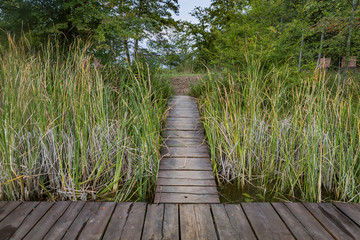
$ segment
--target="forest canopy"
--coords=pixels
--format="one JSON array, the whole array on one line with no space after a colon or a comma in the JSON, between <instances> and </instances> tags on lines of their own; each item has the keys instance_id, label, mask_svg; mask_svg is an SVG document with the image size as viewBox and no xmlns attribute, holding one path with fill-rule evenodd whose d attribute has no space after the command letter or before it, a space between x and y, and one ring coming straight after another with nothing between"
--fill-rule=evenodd
<instances>
[{"instance_id":1,"label":"forest canopy","mask_svg":"<svg viewBox=\"0 0 360 240\"><path fill-rule=\"evenodd\" d=\"M3 42L6 38L6 31L19 37L23 32L34 43L40 44L50 38L56 37L70 43L79 37L87 39L91 36L95 43L94 48L96 55L104 62L131 62L133 58L141 57L171 68L192 65L199 69L205 66L236 69L244 62L244 52L250 52L255 55L264 57L268 63L290 62L295 66L313 65L324 57L332 59L331 68L339 68L345 56L348 61L351 56L360 56L360 21L359 0L212 0L210 7L193 9L192 15L198 19L198 23L174 20L171 15L179 12L178 0L165 0L159 1L139 0L5 0L0 3L0 28L4 30L1 34Z\"/></svg>"}]
</instances>

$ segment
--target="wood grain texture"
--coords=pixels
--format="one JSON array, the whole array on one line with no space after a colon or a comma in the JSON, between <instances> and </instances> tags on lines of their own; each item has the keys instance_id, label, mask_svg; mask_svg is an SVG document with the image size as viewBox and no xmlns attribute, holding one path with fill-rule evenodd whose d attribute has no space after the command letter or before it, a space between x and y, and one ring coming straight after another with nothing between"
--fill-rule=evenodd
<instances>
[{"instance_id":1,"label":"wood grain texture","mask_svg":"<svg viewBox=\"0 0 360 240\"><path fill-rule=\"evenodd\" d=\"M212 220L212 216L210 211L210 207L207 205L203 205L188 204L184 205L180 205L180 225L181 229L180 233L181 235L181 239L217 239L215 228L214 224Z\"/></svg>"},{"instance_id":2,"label":"wood grain texture","mask_svg":"<svg viewBox=\"0 0 360 240\"><path fill-rule=\"evenodd\" d=\"M160 170L201 170L199 171L207 170L211 170L212 168L209 158L168 158L166 157L161 159L160 164Z\"/></svg>"},{"instance_id":3,"label":"wood grain texture","mask_svg":"<svg viewBox=\"0 0 360 240\"><path fill-rule=\"evenodd\" d=\"M78 237L79 240L96 240L101 239L104 233L108 223L111 217L116 204L117 203L111 202L104 202L93 216L90 217L85 226Z\"/></svg>"},{"instance_id":4,"label":"wood grain texture","mask_svg":"<svg viewBox=\"0 0 360 240\"><path fill-rule=\"evenodd\" d=\"M321 222L328 232L330 232L332 236L338 239L357 239L360 235L360 228L337 209L336 207L329 203L324 203L320 204L314 203L304 203L304 205L314 216L317 220Z\"/></svg>"},{"instance_id":5,"label":"wood grain texture","mask_svg":"<svg viewBox=\"0 0 360 240\"><path fill-rule=\"evenodd\" d=\"M154 202L157 203L193 203L191 204L198 203L203 203L201 204L208 203L220 203L220 201L218 195L202 194L197 194L185 193L187 194L181 193L164 193L160 192L162 193L156 193Z\"/></svg>"},{"instance_id":6,"label":"wood grain texture","mask_svg":"<svg viewBox=\"0 0 360 240\"><path fill-rule=\"evenodd\" d=\"M305 207L300 203L286 203L284 204L291 212L301 223L306 229L312 237L314 239L320 239L318 240L327 239L333 239L333 238L322 226Z\"/></svg>"},{"instance_id":7,"label":"wood grain texture","mask_svg":"<svg viewBox=\"0 0 360 240\"><path fill-rule=\"evenodd\" d=\"M38 223L47 212L54 204L55 203L46 202L42 202L36 206L33 210L24 220L20 226L16 231L11 237L10 239L14 239L15 240L19 239L23 239L28 232Z\"/></svg>"},{"instance_id":8,"label":"wood grain texture","mask_svg":"<svg viewBox=\"0 0 360 240\"><path fill-rule=\"evenodd\" d=\"M71 202L57 202L59 203L53 205L47 212L37 223L25 237L24 239L26 240L39 239L43 239L51 227L53 226L66 210L69 206Z\"/></svg>"},{"instance_id":9,"label":"wood grain texture","mask_svg":"<svg viewBox=\"0 0 360 240\"><path fill-rule=\"evenodd\" d=\"M294 239L294 238L273 208L270 203L245 203L241 204L248 219L250 223L253 228L256 235L259 239Z\"/></svg>"},{"instance_id":10,"label":"wood grain texture","mask_svg":"<svg viewBox=\"0 0 360 240\"><path fill-rule=\"evenodd\" d=\"M39 203L40 202L24 202L13 211L5 218L0 222L0 233L1 239L9 239L16 231L22 223L26 217L30 214Z\"/></svg>"}]
</instances>

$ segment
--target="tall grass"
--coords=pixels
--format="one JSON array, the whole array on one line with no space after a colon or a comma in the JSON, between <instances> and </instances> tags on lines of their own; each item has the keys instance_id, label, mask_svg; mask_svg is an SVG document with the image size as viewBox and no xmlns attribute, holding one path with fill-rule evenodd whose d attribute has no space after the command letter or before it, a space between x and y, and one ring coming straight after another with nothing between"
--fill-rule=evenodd
<instances>
[{"instance_id":1,"label":"tall grass","mask_svg":"<svg viewBox=\"0 0 360 240\"><path fill-rule=\"evenodd\" d=\"M305 77L295 76L288 67L265 70L260 59L255 59L247 56L247 63L240 73L223 78L213 78L211 75L192 91L199 96L199 98L206 134L210 147L214 170L218 175L220 181L236 181L240 187L252 183L266 193L270 192L280 199L296 199L305 201L318 202L333 200L355 202L360 202L360 121L359 82L353 78L344 81L337 77L329 79L324 72L316 71L313 75Z\"/></svg>"},{"instance_id":2,"label":"tall grass","mask_svg":"<svg viewBox=\"0 0 360 240\"><path fill-rule=\"evenodd\" d=\"M155 82L147 72L146 67L139 66L133 71L129 69L121 71L122 75L116 74L114 70L105 70L101 73L91 64L92 56L88 54L89 44L79 41L67 48L60 47L58 43L48 44L40 51L34 52L25 40L17 44L9 37L9 46L2 47L0 67L0 200L26 200L39 199L62 200L100 200L104 199L119 200L146 200L153 189L158 170L161 120L165 109L169 85ZM116 76L118 79L104 79L103 76Z\"/></svg>"}]
</instances>

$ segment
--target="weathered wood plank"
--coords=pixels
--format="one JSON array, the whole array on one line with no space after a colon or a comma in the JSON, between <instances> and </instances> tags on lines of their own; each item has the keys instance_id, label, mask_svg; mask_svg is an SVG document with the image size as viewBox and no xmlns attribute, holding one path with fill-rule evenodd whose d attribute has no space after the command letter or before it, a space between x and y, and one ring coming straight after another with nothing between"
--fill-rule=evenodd
<instances>
[{"instance_id":1,"label":"weathered wood plank","mask_svg":"<svg viewBox=\"0 0 360 240\"><path fill-rule=\"evenodd\" d=\"M130 211L132 204L131 202L125 202L121 203L118 203L110 220L103 237L104 240L119 240L126 222L128 216L128 212Z\"/></svg>"},{"instance_id":2,"label":"weathered wood plank","mask_svg":"<svg viewBox=\"0 0 360 240\"><path fill-rule=\"evenodd\" d=\"M103 235L107 225L112 215L114 209L116 205L116 203L112 202L103 202L97 212L91 217L90 217L85 226L78 237L79 240L96 240L101 239Z\"/></svg>"},{"instance_id":3,"label":"weathered wood plank","mask_svg":"<svg viewBox=\"0 0 360 240\"><path fill-rule=\"evenodd\" d=\"M179 235L179 226L178 205L174 204L165 204L164 214L163 227L163 240L178 240L180 236Z\"/></svg>"},{"instance_id":4,"label":"weathered wood plank","mask_svg":"<svg viewBox=\"0 0 360 240\"><path fill-rule=\"evenodd\" d=\"M199 205L187 204L185 205L180 205L180 225L181 229L180 233L181 235L181 239L217 239L215 228L211 214L209 205Z\"/></svg>"},{"instance_id":5,"label":"weathered wood plank","mask_svg":"<svg viewBox=\"0 0 360 240\"><path fill-rule=\"evenodd\" d=\"M192 131L171 131L165 130L164 133L163 137L166 138L177 138L190 139L194 139L199 138L202 140L205 138L204 134L202 132Z\"/></svg>"},{"instance_id":6,"label":"weathered wood plank","mask_svg":"<svg viewBox=\"0 0 360 240\"><path fill-rule=\"evenodd\" d=\"M162 235L164 211L164 205L162 204L157 205L153 204L149 204L147 208L146 216L143 230L142 239L145 240L151 239L156 240L162 240Z\"/></svg>"},{"instance_id":7,"label":"weathered wood plank","mask_svg":"<svg viewBox=\"0 0 360 240\"><path fill-rule=\"evenodd\" d=\"M354 221L359 227L360 225L360 208L358 208L357 209L356 204L344 203L334 203L335 206L339 209L348 217Z\"/></svg>"},{"instance_id":8,"label":"weathered wood plank","mask_svg":"<svg viewBox=\"0 0 360 240\"><path fill-rule=\"evenodd\" d=\"M205 158L209 158L209 155L207 147L204 145L203 145L199 147L162 147L161 152L162 157L179 158L185 158L183 157L191 158L189 157L196 158L200 158L204 157Z\"/></svg>"},{"instance_id":9,"label":"weathered wood plank","mask_svg":"<svg viewBox=\"0 0 360 240\"><path fill-rule=\"evenodd\" d=\"M162 158L160 162L160 170L207 170L211 170L212 168L209 158Z\"/></svg>"},{"instance_id":10,"label":"weathered wood plank","mask_svg":"<svg viewBox=\"0 0 360 240\"><path fill-rule=\"evenodd\" d=\"M159 171L158 177L161 178L180 179L193 179L210 180L214 179L214 176L212 171L175 171L177 170L172 171L162 170L164 171Z\"/></svg>"},{"instance_id":11,"label":"weathered wood plank","mask_svg":"<svg viewBox=\"0 0 360 240\"><path fill-rule=\"evenodd\" d=\"M283 203L272 203L273 206L288 228L297 239L312 239L312 237L311 237L306 229L301 223L291 212Z\"/></svg>"},{"instance_id":12,"label":"weathered wood plank","mask_svg":"<svg viewBox=\"0 0 360 240\"><path fill-rule=\"evenodd\" d=\"M154 202L157 203L204 203L202 204L209 203L220 203L220 201L218 195L210 195L206 194L204 195L198 194L194 194L186 193L188 194L178 193L164 193L160 192L162 193L156 193Z\"/></svg>"},{"instance_id":13,"label":"weathered wood plank","mask_svg":"<svg viewBox=\"0 0 360 240\"><path fill-rule=\"evenodd\" d=\"M162 178L158 178L157 184L159 185L168 186L216 186L215 180L214 179L210 180L196 179L176 179Z\"/></svg>"},{"instance_id":14,"label":"weathered wood plank","mask_svg":"<svg viewBox=\"0 0 360 240\"><path fill-rule=\"evenodd\" d=\"M15 202L8 202L8 204L2 208L0 210L0 221L1 221L5 218L21 204L23 202L17 201Z\"/></svg>"},{"instance_id":15,"label":"weathered wood plank","mask_svg":"<svg viewBox=\"0 0 360 240\"><path fill-rule=\"evenodd\" d=\"M230 222L233 227L234 230L236 230L239 237L239 239L244 239L255 240L256 238L251 226L246 217L241 206L242 205L229 204L225 204L225 209L229 218Z\"/></svg>"},{"instance_id":16,"label":"weathered wood plank","mask_svg":"<svg viewBox=\"0 0 360 240\"><path fill-rule=\"evenodd\" d=\"M132 207L127 220L124 227L121 237L122 240L134 240L141 239L141 237L144 221L146 209L146 203L133 203Z\"/></svg>"},{"instance_id":17,"label":"weathered wood plank","mask_svg":"<svg viewBox=\"0 0 360 240\"><path fill-rule=\"evenodd\" d=\"M271 203L243 203L242 206L256 234L259 239L294 239L292 235L287 228L270 204Z\"/></svg>"},{"instance_id":18,"label":"weathered wood plank","mask_svg":"<svg viewBox=\"0 0 360 240\"><path fill-rule=\"evenodd\" d=\"M205 144L204 140L199 138L193 139L170 138L166 138L168 139L165 139L165 146L172 147L189 147L193 146L200 147L200 146Z\"/></svg>"},{"instance_id":19,"label":"weathered wood plank","mask_svg":"<svg viewBox=\"0 0 360 240\"><path fill-rule=\"evenodd\" d=\"M65 212L58 220L55 225L51 228L47 234L46 233L45 239L52 240L62 239L62 238L79 213L84 206L86 202L77 201L79 202L72 202Z\"/></svg>"},{"instance_id":20,"label":"weathered wood plank","mask_svg":"<svg viewBox=\"0 0 360 240\"><path fill-rule=\"evenodd\" d=\"M191 124L195 125L201 123L200 118L188 118L172 117L167 117L166 120L167 123L176 125L187 124Z\"/></svg>"},{"instance_id":21,"label":"weathered wood plank","mask_svg":"<svg viewBox=\"0 0 360 240\"><path fill-rule=\"evenodd\" d=\"M41 218L37 223L24 238L26 240L39 239L43 239L49 230L56 222L62 215L70 205L70 202L58 202L52 206L45 215L41 217Z\"/></svg>"},{"instance_id":22,"label":"weathered wood plank","mask_svg":"<svg viewBox=\"0 0 360 240\"><path fill-rule=\"evenodd\" d=\"M86 223L89 219L91 217L95 214L100 207L101 206L101 202L86 202L86 203L71 225L65 234L65 235L62 240L69 240L76 239L80 232L86 224Z\"/></svg>"},{"instance_id":23,"label":"weathered wood plank","mask_svg":"<svg viewBox=\"0 0 360 240\"><path fill-rule=\"evenodd\" d=\"M312 215L301 203L286 203L284 204L301 223L306 229L311 236L315 239L323 240L328 239L333 239L333 238L322 226Z\"/></svg>"},{"instance_id":24,"label":"weathered wood plank","mask_svg":"<svg viewBox=\"0 0 360 240\"><path fill-rule=\"evenodd\" d=\"M181 123L176 124L168 122L165 124L165 128L162 130L166 130L170 131L174 130L183 131L197 131L203 133L204 133L204 128L203 128L201 123L200 122L196 124L179 124Z\"/></svg>"},{"instance_id":25,"label":"weathered wood plank","mask_svg":"<svg viewBox=\"0 0 360 240\"><path fill-rule=\"evenodd\" d=\"M11 239L17 240L18 239L23 239L24 237L40 220L53 205L55 203L45 202L41 202L41 203L37 205L33 211L26 217L20 226L16 231L11 237Z\"/></svg>"},{"instance_id":26,"label":"weathered wood plank","mask_svg":"<svg viewBox=\"0 0 360 240\"><path fill-rule=\"evenodd\" d=\"M195 194L204 195L202 194L217 195L218 193L216 187L212 187L202 186L201 187L197 186L157 186L156 191L158 193L178 193L191 194Z\"/></svg>"},{"instance_id":27,"label":"weathered wood plank","mask_svg":"<svg viewBox=\"0 0 360 240\"><path fill-rule=\"evenodd\" d=\"M360 235L360 228L343 214L330 203L324 203L320 204L312 203L304 203L304 205L331 234L333 236L338 239L357 239Z\"/></svg>"},{"instance_id":28,"label":"weathered wood plank","mask_svg":"<svg viewBox=\"0 0 360 240\"><path fill-rule=\"evenodd\" d=\"M8 202L6 201L0 201L0 210L1 212L1 208L5 206Z\"/></svg>"},{"instance_id":29,"label":"weathered wood plank","mask_svg":"<svg viewBox=\"0 0 360 240\"><path fill-rule=\"evenodd\" d=\"M182 118L200 118L200 115L198 111L185 111L177 110L175 111L170 111L168 114L168 118L179 118L177 117Z\"/></svg>"},{"instance_id":30,"label":"weathered wood plank","mask_svg":"<svg viewBox=\"0 0 360 240\"><path fill-rule=\"evenodd\" d=\"M240 239L240 237L237 233L236 229L233 228L233 226L230 221L227 213L223 204L213 204L212 203L211 208L216 226L219 235L219 239L229 240L236 239Z\"/></svg>"},{"instance_id":31,"label":"weathered wood plank","mask_svg":"<svg viewBox=\"0 0 360 240\"><path fill-rule=\"evenodd\" d=\"M3 239L9 239L16 231L24 220L33 210L39 203L40 202L24 202L13 211L5 218L0 222L0 238Z\"/></svg>"}]
</instances>

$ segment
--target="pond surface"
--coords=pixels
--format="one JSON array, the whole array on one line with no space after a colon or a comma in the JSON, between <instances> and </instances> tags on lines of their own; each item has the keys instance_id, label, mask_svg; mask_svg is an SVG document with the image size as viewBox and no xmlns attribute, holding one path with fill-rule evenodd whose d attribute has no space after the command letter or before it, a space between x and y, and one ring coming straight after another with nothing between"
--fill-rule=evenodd
<instances>
[{"instance_id":1,"label":"pond surface","mask_svg":"<svg viewBox=\"0 0 360 240\"><path fill-rule=\"evenodd\" d=\"M218 186L218 190L221 204L222 203L231 203L254 202L284 202L285 200L274 198L273 194L267 193L265 193L263 189L257 187L251 184L248 184L243 187L240 187L236 184L234 184L228 183L221 186Z\"/></svg>"}]
</instances>

